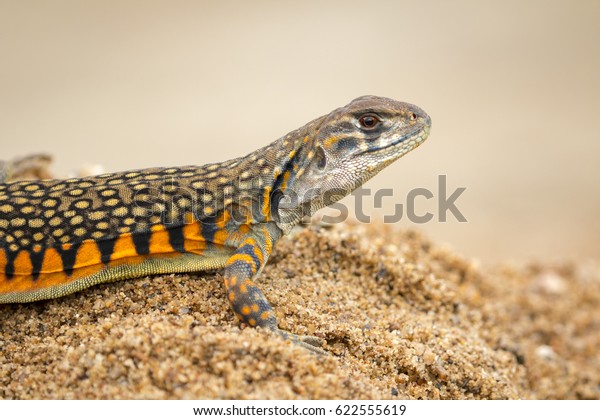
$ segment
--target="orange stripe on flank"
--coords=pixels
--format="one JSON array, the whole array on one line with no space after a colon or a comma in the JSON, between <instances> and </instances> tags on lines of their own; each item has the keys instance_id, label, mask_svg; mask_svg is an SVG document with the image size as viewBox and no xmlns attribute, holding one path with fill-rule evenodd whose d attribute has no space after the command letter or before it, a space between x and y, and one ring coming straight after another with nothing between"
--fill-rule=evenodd
<instances>
[{"instance_id":1,"label":"orange stripe on flank","mask_svg":"<svg viewBox=\"0 0 600 420\"><path fill-rule=\"evenodd\" d=\"M6 263L7 261L5 251L2 249L0 249L0 277L5 275Z\"/></svg>"},{"instance_id":2,"label":"orange stripe on flank","mask_svg":"<svg viewBox=\"0 0 600 420\"><path fill-rule=\"evenodd\" d=\"M51 288L57 286L67 284L79 278L91 275L99 271L104 267L102 264L75 269L70 277L63 272L41 273L36 281L31 275L16 275L10 280L0 279L0 294L12 292L20 292L33 291Z\"/></svg>"},{"instance_id":3,"label":"orange stripe on flank","mask_svg":"<svg viewBox=\"0 0 600 420\"><path fill-rule=\"evenodd\" d=\"M152 227L152 234L149 243L149 254L170 253L175 251L172 247L169 240L169 234L162 225L157 225Z\"/></svg>"},{"instance_id":4,"label":"orange stripe on flank","mask_svg":"<svg viewBox=\"0 0 600 420\"><path fill-rule=\"evenodd\" d=\"M81 268L99 264L101 263L101 255L97 245L95 241L87 240L82 243L77 252L74 268Z\"/></svg>"},{"instance_id":5,"label":"orange stripe on flank","mask_svg":"<svg viewBox=\"0 0 600 420\"><path fill-rule=\"evenodd\" d=\"M224 228L231 218L229 211L225 210L224 210L222 214L217 221L217 227L222 228L220 229Z\"/></svg>"},{"instance_id":6,"label":"orange stripe on flank","mask_svg":"<svg viewBox=\"0 0 600 420\"><path fill-rule=\"evenodd\" d=\"M206 249L206 243L201 233L201 227L199 222L190 224L186 224L183 228L184 244L186 251L199 255L202 255L204 250Z\"/></svg>"},{"instance_id":7,"label":"orange stripe on flank","mask_svg":"<svg viewBox=\"0 0 600 420\"><path fill-rule=\"evenodd\" d=\"M53 248L50 248L45 251L41 269L40 273L51 273L62 272L63 268L62 260L57 250Z\"/></svg>"},{"instance_id":8,"label":"orange stripe on flank","mask_svg":"<svg viewBox=\"0 0 600 420\"><path fill-rule=\"evenodd\" d=\"M18 252L18 253L14 261L14 269L15 275L32 275L33 268L29 252L22 250Z\"/></svg>"},{"instance_id":9,"label":"orange stripe on flank","mask_svg":"<svg viewBox=\"0 0 600 420\"><path fill-rule=\"evenodd\" d=\"M196 219L193 213L189 212L186 212L184 216L184 223L185 225L196 224Z\"/></svg>"},{"instance_id":10,"label":"orange stripe on flank","mask_svg":"<svg viewBox=\"0 0 600 420\"><path fill-rule=\"evenodd\" d=\"M213 240L215 244L221 245L225 244L225 241L229 238L229 233L226 228L227 224L231 218L230 213L225 209L222 214L219 218L216 224L219 229L215 232Z\"/></svg>"},{"instance_id":11,"label":"orange stripe on flank","mask_svg":"<svg viewBox=\"0 0 600 420\"><path fill-rule=\"evenodd\" d=\"M116 241L114 247L110 260L111 261L117 260L128 257L137 256L137 255L131 234L124 234L119 237Z\"/></svg>"},{"instance_id":12,"label":"orange stripe on flank","mask_svg":"<svg viewBox=\"0 0 600 420\"><path fill-rule=\"evenodd\" d=\"M229 236L229 234L226 229L220 229L215 233L214 238L214 243L220 245L224 245L226 240Z\"/></svg>"}]
</instances>

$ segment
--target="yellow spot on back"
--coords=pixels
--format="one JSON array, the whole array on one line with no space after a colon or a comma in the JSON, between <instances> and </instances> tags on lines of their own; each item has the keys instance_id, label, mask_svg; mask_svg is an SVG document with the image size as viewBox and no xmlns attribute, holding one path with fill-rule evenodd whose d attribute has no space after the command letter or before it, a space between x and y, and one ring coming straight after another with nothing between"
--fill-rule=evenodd
<instances>
[{"instance_id":1,"label":"yellow spot on back","mask_svg":"<svg viewBox=\"0 0 600 420\"><path fill-rule=\"evenodd\" d=\"M148 210L142 207L134 207L132 210L132 214L135 216L143 217L144 216L147 214Z\"/></svg>"},{"instance_id":2,"label":"yellow spot on back","mask_svg":"<svg viewBox=\"0 0 600 420\"><path fill-rule=\"evenodd\" d=\"M32 219L28 221L28 223L29 227L34 228L39 228L43 226L44 225L44 221L42 219L36 218L37 219Z\"/></svg>"},{"instance_id":3,"label":"yellow spot on back","mask_svg":"<svg viewBox=\"0 0 600 420\"><path fill-rule=\"evenodd\" d=\"M122 217L126 215L127 215L128 211L127 207L120 207L112 211L113 216Z\"/></svg>"},{"instance_id":4,"label":"yellow spot on back","mask_svg":"<svg viewBox=\"0 0 600 420\"><path fill-rule=\"evenodd\" d=\"M88 217L89 219L94 221L99 220L105 217L106 216L106 212L104 211L94 211L90 213L89 212Z\"/></svg>"},{"instance_id":5,"label":"yellow spot on back","mask_svg":"<svg viewBox=\"0 0 600 420\"><path fill-rule=\"evenodd\" d=\"M112 198L107 200L103 203L107 206L116 206L119 202L119 200L115 198Z\"/></svg>"},{"instance_id":6,"label":"yellow spot on back","mask_svg":"<svg viewBox=\"0 0 600 420\"><path fill-rule=\"evenodd\" d=\"M89 202L87 201L83 201L83 200L75 203L75 207L77 207L79 209L84 209L89 207Z\"/></svg>"},{"instance_id":7,"label":"yellow spot on back","mask_svg":"<svg viewBox=\"0 0 600 420\"><path fill-rule=\"evenodd\" d=\"M25 225L26 221L24 218L15 218L10 221L10 224L15 227L19 227Z\"/></svg>"}]
</instances>

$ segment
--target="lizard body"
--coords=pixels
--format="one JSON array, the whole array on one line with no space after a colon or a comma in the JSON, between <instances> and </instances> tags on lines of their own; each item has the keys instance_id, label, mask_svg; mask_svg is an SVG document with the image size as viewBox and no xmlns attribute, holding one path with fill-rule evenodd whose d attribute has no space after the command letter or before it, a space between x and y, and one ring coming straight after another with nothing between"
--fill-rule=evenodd
<instances>
[{"instance_id":1,"label":"lizard body","mask_svg":"<svg viewBox=\"0 0 600 420\"><path fill-rule=\"evenodd\" d=\"M266 263L277 240L291 230L303 217L342 198L392 162L422 143L429 135L430 119L419 107L385 98L366 96L355 99L349 104L313 121L245 157L209 165L149 169L62 180L25 181L0 183L0 303L21 303L60 297L100 283L158 274L222 269L228 300L239 319L246 324L266 328L311 348L314 341L279 330L272 308L254 281Z\"/></svg>"}]
</instances>

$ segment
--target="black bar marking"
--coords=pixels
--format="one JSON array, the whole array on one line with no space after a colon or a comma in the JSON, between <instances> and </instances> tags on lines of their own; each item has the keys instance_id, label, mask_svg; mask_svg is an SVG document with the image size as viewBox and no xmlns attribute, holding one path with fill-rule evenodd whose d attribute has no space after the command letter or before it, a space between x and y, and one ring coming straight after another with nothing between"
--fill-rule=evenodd
<instances>
[{"instance_id":1,"label":"black bar marking","mask_svg":"<svg viewBox=\"0 0 600 420\"><path fill-rule=\"evenodd\" d=\"M6 260L6 264L5 269L4 269L7 280L13 279L15 272L14 262L19 251L13 252L14 251L5 250Z\"/></svg>"},{"instance_id":2,"label":"black bar marking","mask_svg":"<svg viewBox=\"0 0 600 420\"><path fill-rule=\"evenodd\" d=\"M207 217L202 220L201 225L201 233L203 238L206 243L214 243L214 237L219 228L217 225L218 216L214 216L212 217Z\"/></svg>"},{"instance_id":3,"label":"black bar marking","mask_svg":"<svg viewBox=\"0 0 600 420\"><path fill-rule=\"evenodd\" d=\"M63 266L63 271L70 277L73 273L74 267L78 251L82 243L72 243L69 249L65 250L60 247L57 250L61 257Z\"/></svg>"},{"instance_id":4,"label":"black bar marking","mask_svg":"<svg viewBox=\"0 0 600 420\"><path fill-rule=\"evenodd\" d=\"M101 254L101 263L108 264L114 251L114 248L117 238L104 238L106 239L101 239L96 242L98 249Z\"/></svg>"},{"instance_id":5,"label":"black bar marking","mask_svg":"<svg viewBox=\"0 0 600 420\"><path fill-rule=\"evenodd\" d=\"M32 277L34 281L38 279L42 268L45 252L45 248L42 248L40 251L36 252L32 250L29 253L32 266Z\"/></svg>"},{"instance_id":6,"label":"black bar marking","mask_svg":"<svg viewBox=\"0 0 600 420\"><path fill-rule=\"evenodd\" d=\"M184 244L185 239L183 231L183 225L176 226L167 226L167 230L169 237L169 242L172 248L176 251L182 253L186 253L185 246L185 242Z\"/></svg>"},{"instance_id":7,"label":"black bar marking","mask_svg":"<svg viewBox=\"0 0 600 420\"><path fill-rule=\"evenodd\" d=\"M145 232L137 232L132 235L132 239L137 253L139 255L144 255L149 254L150 240L152 235L152 231L147 231Z\"/></svg>"}]
</instances>

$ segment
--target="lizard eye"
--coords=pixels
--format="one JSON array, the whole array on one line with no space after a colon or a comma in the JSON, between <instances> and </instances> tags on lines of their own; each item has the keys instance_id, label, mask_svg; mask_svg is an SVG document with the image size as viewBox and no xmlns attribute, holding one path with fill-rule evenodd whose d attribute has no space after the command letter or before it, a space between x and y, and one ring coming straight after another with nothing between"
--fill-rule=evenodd
<instances>
[{"instance_id":1,"label":"lizard eye","mask_svg":"<svg viewBox=\"0 0 600 420\"><path fill-rule=\"evenodd\" d=\"M378 126L381 121L378 116L377 116L373 114L365 114L359 118L359 122L362 127L366 129L373 129Z\"/></svg>"}]
</instances>

